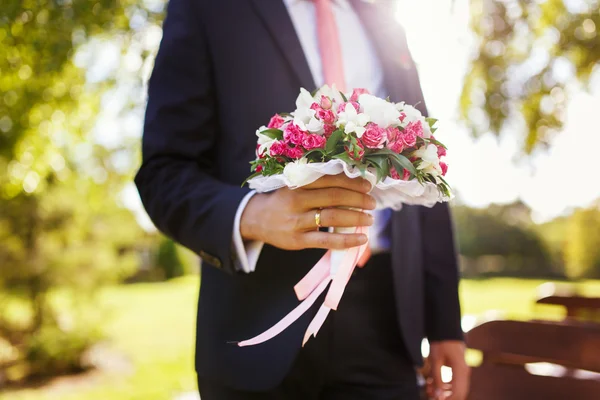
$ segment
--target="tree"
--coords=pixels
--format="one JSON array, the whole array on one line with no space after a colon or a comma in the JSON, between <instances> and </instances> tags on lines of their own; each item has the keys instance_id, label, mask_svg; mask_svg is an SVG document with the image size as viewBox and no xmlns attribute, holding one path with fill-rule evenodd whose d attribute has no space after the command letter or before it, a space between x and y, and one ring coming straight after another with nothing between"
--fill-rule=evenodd
<instances>
[{"instance_id":1,"label":"tree","mask_svg":"<svg viewBox=\"0 0 600 400\"><path fill-rule=\"evenodd\" d=\"M584 278L600 278L600 207L593 207L588 209L580 209L576 210L569 220L567 242L565 253L565 262L566 272L569 277L577 279Z\"/></svg>"},{"instance_id":2,"label":"tree","mask_svg":"<svg viewBox=\"0 0 600 400\"><path fill-rule=\"evenodd\" d=\"M453 207L457 230L457 234L460 254L468 260L477 263L487 260L492 262L494 271L488 271L501 275L524 276L547 276L556 274L544 244L537 234L532 230L532 223L529 217L530 210L522 203L518 202L513 204L503 205L493 205L484 209L475 209L464 206ZM466 271L470 273L481 274L480 267L475 271Z\"/></svg>"},{"instance_id":3,"label":"tree","mask_svg":"<svg viewBox=\"0 0 600 400\"><path fill-rule=\"evenodd\" d=\"M95 138L96 116L122 69L135 76L129 94L135 99L143 87L139 74L143 61L150 54L139 31L152 26L161 18L162 4L152 3L154 11L143 9L134 0L3 0L0 18L0 196L0 339L13 347L12 360L0 360L0 374L3 365L24 364L30 374L58 373L80 368L79 356L97 337L83 318L94 314L85 306L96 288L105 283L118 281L131 272L137 262L135 243L141 233L131 214L121 206L120 194L125 184L130 181L137 154L131 140L121 140L113 147L101 146ZM93 42L120 44L126 60L135 50L141 61L137 69L118 68L99 78L87 79L84 56L93 53ZM124 113L131 106L132 100L124 108Z\"/></svg>"},{"instance_id":4,"label":"tree","mask_svg":"<svg viewBox=\"0 0 600 400\"><path fill-rule=\"evenodd\" d=\"M490 131L498 136L509 122L515 124L522 123L526 132L522 149L528 154L538 147L546 145L564 122L565 106L568 99L568 87L574 84L586 87L593 72L598 70L600 59L600 2L593 0L570 2L561 0L532 1L528 0L471 0L471 26L476 36L477 48L466 77L461 98L461 112L465 121L476 135Z\"/></svg>"}]
</instances>

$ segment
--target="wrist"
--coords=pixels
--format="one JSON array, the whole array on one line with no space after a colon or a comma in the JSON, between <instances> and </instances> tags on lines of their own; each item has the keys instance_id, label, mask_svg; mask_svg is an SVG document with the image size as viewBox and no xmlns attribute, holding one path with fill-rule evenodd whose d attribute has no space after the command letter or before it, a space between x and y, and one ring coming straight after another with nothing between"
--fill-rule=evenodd
<instances>
[{"instance_id":1,"label":"wrist","mask_svg":"<svg viewBox=\"0 0 600 400\"><path fill-rule=\"evenodd\" d=\"M261 233L263 224L261 222L262 211L267 197L269 196L265 194L256 194L248 202L242 214L240 222L240 233L243 241L258 241L265 242L262 238L262 233Z\"/></svg>"}]
</instances>

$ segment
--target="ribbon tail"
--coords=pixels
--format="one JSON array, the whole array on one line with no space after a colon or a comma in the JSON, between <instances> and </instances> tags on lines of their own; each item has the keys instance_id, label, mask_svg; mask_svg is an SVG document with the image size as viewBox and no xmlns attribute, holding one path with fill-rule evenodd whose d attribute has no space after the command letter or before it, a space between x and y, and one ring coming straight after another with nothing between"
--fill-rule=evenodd
<instances>
[{"instance_id":1,"label":"ribbon tail","mask_svg":"<svg viewBox=\"0 0 600 400\"><path fill-rule=\"evenodd\" d=\"M332 252L328 250L325 254L305 276L294 286L294 290L298 299L303 300L307 298L322 282L328 278L330 273L331 257Z\"/></svg>"},{"instance_id":2,"label":"ribbon tail","mask_svg":"<svg viewBox=\"0 0 600 400\"><path fill-rule=\"evenodd\" d=\"M331 309L323 304L309 325L307 329L303 340L302 347L307 343L311 336L315 337L320 329L324 323Z\"/></svg>"},{"instance_id":3,"label":"ribbon tail","mask_svg":"<svg viewBox=\"0 0 600 400\"><path fill-rule=\"evenodd\" d=\"M347 285L358 262L366 250L368 243L357 248L348 249L342 261L338 271L334 277L330 288L325 299L324 304L333 310L337 310L339 303ZM369 231L365 228L357 228L357 233L366 233Z\"/></svg>"},{"instance_id":4,"label":"ribbon tail","mask_svg":"<svg viewBox=\"0 0 600 400\"><path fill-rule=\"evenodd\" d=\"M288 327L307 311L315 302L321 293L323 293L330 281L330 279L325 279L320 284L312 293L293 310L277 323L266 331L250 339L238 343L238 347L242 347L256 345L267 341L276 336Z\"/></svg>"}]
</instances>

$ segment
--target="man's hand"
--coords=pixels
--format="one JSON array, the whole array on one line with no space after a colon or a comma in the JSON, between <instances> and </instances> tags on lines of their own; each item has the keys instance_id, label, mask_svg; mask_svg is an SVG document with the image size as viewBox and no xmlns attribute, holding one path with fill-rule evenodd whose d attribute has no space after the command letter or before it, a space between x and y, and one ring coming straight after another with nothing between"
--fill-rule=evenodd
<instances>
[{"instance_id":1,"label":"man's hand","mask_svg":"<svg viewBox=\"0 0 600 400\"><path fill-rule=\"evenodd\" d=\"M335 207L343 207L370 210L375 209L376 203L373 197L367 194L371 189L371 184L362 178L352 179L343 174L332 176L324 176L310 185L294 190L283 188L269 194L258 194L252 197L242 214L240 229L243 240L261 241L285 250L299 250L307 248L342 249L364 245L368 239L364 234L348 234L321 232L316 228L315 213L321 208L321 225L329 227L344 227L369 226L373 224L373 217L368 213Z\"/></svg>"},{"instance_id":2,"label":"man's hand","mask_svg":"<svg viewBox=\"0 0 600 400\"><path fill-rule=\"evenodd\" d=\"M465 359L465 344L461 341L441 341L430 343L429 363L431 368L428 392L432 399L437 400L442 400L446 399L453 400L465 400L468 396L470 377L470 369L467 365ZM452 380L449 386L442 381L441 372L441 366L446 366L452 368ZM448 390L451 394L447 395Z\"/></svg>"}]
</instances>

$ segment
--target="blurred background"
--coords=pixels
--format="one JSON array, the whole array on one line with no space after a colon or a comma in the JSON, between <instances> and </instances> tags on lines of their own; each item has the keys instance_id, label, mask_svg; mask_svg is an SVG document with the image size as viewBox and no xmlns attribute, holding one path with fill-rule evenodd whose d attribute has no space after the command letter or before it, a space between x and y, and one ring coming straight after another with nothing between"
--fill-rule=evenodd
<instances>
[{"instance_id":1,"label":"blurred background","mask_svg":"<svg viewBox=\"0 0 600 400\"><path fill-rule=\"evenodd\" d=\"M197 257L156 232L142 209L132 178L139 163L146 84L161 37L166 0L3 0L0 9L0 400L183 399L196 388L193 360L195 310L200 282ZM535 303L548 294L591 298L600 297L600 179L598 172L600 93L600 4L597 0L397 0L397 17L406 29L412 54L417 62L430 113L440 120L439 138L450 147L448 179L457 192L454 208L464 281L461 285L465 329L489 318L562 320L567 316L566 307ZM600 312L592 308L569 317L600 323Z\"/></svg>"}]
</instances>

